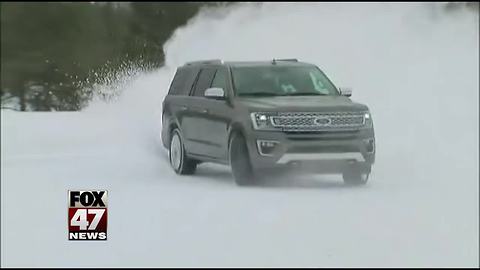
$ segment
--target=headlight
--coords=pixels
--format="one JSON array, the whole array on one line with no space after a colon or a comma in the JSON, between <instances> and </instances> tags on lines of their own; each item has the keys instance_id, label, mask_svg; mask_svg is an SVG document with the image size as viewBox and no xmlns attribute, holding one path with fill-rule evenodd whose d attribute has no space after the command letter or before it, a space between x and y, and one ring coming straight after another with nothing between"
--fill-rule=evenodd
<instances>
[{"instance_id":1,"label":"headlight","mask_svg":"<svg viewBox=\"0 0 480 270\"><path fill-rule=\"evenodd\" d=\"M372 117L370 113L370 111L369 113L368 111L364 113L364 123L366 127L371 127L373 122L372 121Z\"/></svg>"},{"instance_id":2,"label":"headlight","mask_svg":"<svg viewBox=\"0 0 480 270\"><path fill-rule=\"evenodd\" d=\"M272 126L271 119L272 113L254 112L251 115L252 122L254 129L259 130L274 130L276 129Z\"/></svg>"}]
</instances>

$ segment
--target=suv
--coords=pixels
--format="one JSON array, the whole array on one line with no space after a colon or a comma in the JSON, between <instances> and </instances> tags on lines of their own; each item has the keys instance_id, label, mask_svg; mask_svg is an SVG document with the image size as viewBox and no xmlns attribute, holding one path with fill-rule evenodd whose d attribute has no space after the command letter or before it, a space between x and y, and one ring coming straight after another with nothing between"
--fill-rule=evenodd
<instances>
[{"instance_id":1,"label":"suv","mask_svg":"<svg viewBox=\"0 0 480 270\"><path fill-rule=\"evenodd\" d=\"M163 102L162 125L162 143L169 151L169 159L172 167L177 174L193 174L200 162L212 162L230 165L237 185L253 184L262 169L289 166L304 169L313 169L317 172L326 174L341 173L346 184L366 184L375 158L375 141L372 117L367 106L350 101L351 90L347 88L338 89L317 66L292 59L282 59L273 61L253 62L226 62L215 60L189 62L177 69L168 93Z\"/></svg>"}]
</instances>

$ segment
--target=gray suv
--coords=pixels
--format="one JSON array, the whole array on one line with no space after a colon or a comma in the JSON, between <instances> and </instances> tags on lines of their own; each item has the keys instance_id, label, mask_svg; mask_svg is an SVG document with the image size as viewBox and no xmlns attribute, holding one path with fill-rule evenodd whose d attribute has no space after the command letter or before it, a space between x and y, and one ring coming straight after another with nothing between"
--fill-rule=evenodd
<instances>
[{"instance_id":1,"label":"gray suv","mask_svg":"<svg viewBox=\"0 0 480 270\"><path fill-rule=\"evenodd\" d=\"M279 60L256 62L226 62L215 60L189 62L177 69L168 93L163 102L162 127L162 143L169 151L170 164L177 174L193 174L200 162L212 162L231 165L233 175L238 185L254 184L260 172L270 169L293 167L325 174L342 174L345 184L365 184L371 171L371 167L375 159L375 139L372 117L367 106L350 101L351 89L338 89L317 66L292 59L277 59Z\"/></svg>"}]
</instances>

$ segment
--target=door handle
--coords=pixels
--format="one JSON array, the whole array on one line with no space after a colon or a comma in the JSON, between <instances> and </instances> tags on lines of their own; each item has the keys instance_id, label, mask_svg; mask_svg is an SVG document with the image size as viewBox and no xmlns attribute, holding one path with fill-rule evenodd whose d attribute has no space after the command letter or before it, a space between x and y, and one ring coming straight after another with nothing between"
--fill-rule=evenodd
<instances>
[{"instance_id":1,"label":"door handle","mask_svg":"<svg viewBox=\"0 0 480 270\"><path fill-rule=\"evenodd\" d=\"M187 110L187 106L182 106L179 108L183 111L186 111Z\"/></svg>"},{"instance_id":2,"label":"door handle","mask_svg":"<svg viewBox=\"0 0 480 270\"><path fill-rule=\"evenodd\" d=\"M200 112L205 114L208 113L208 109L201 109Z\"/></svg>"}]
</instances>

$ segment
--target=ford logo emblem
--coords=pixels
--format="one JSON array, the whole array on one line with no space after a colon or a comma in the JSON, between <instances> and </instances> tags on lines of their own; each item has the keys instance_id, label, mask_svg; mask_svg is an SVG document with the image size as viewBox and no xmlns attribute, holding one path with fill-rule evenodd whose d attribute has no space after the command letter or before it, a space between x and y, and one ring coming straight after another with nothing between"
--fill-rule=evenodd
<instances>
[{"instance_id":1,"label":"ford logo emblem","mask_svg":"<svg viewBox=\"0 0 480 270\"><path fill-rule=\"evenodd\" d=\"M321 126L326 126L330 124L331 123L331 119L330 118L326 118L322 117L320 118L315 118L314 121L315 124Z\"/></svg>"}]
</instances>

